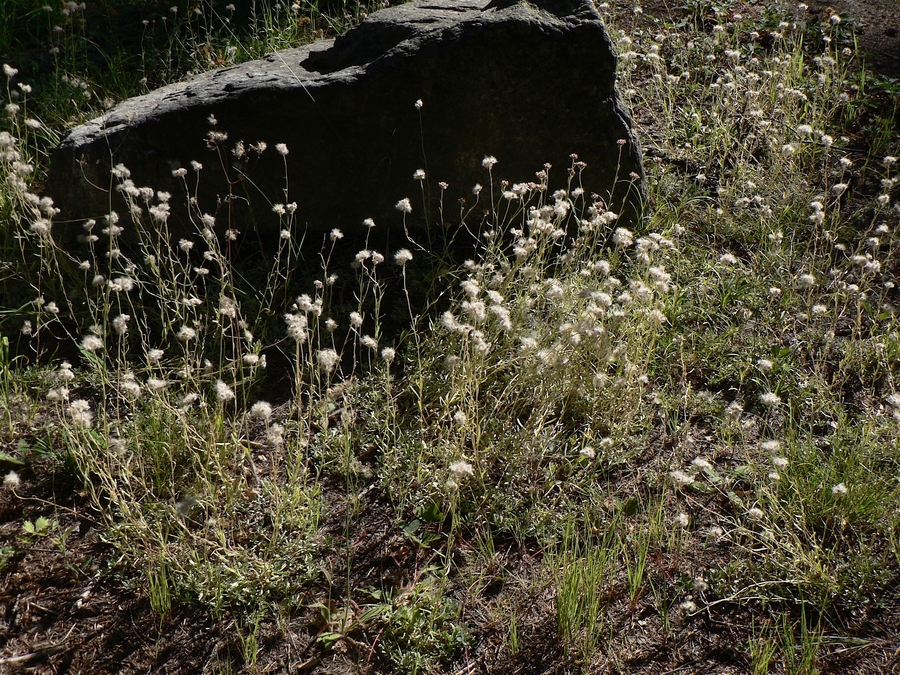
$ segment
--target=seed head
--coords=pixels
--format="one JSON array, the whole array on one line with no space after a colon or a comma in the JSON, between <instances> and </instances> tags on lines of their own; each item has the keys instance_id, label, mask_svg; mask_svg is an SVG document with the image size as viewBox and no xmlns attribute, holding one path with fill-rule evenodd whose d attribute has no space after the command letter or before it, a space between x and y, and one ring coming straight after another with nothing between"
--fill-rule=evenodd
<instances>
[{"instance_id":1,"label":"seed head","mask_svg":"<svg viewBox=\"0 0 900 675\"><path fill-rule=\"evenodd\" d=\"M734 265L738 263L738 259L734 255L729 253L724 253L719 258L719 262L720 262L726 265Z\"/></svg>"},{"instance_id":2,"label":"seed head","mask_svg":"<svg viewBox=\"0 0 900 675\"><path fill-rule=\"evenodd\" d=\"M815 277L811 274L803 274L798 277L797 282L798 288L803 289L807 289L812 287L816 285L816 281Z\"/></svg>"},{"instance_id":3,"label":"seed head","mask_svg":"<svg viewBox=\"0 0 900 675\"><path fill-rule=\"evenodd\" d=\"M249 413L250 417L267 421L271 418L273 410L271 405L264 401L259 401L252 406Z\"/></svg>"},{"instance_id":4,"label":"seed head","mask_svg":"<svg viewBox=\"0 0 900 675\"><path fill-rule=\"evenodd\" d=\"M99 349L103 348L104 344L103 340L99 337L97 335L89 334L82 339L81 345L86 351L93 352L97 351Z\"/></svg>"},{"instance_id":5,"label":"seed head","mask_svg":"<svg viewBox=\"0 0 900 675\"><path fill-rule=\"evenodd\" d=\"M91 428L93 420L93 413L90 409L90 405L88 401L81 399L77 399L72 401L68 409L69 414L75 424L84 428Z\"/></svg>"},{"instance_id":6,"label":"seed head","mask_svg":"<svg viewBox=\"0 0 900 675\"><path fill-rule=\"evenodd\" d=\"M11 471L3 477L3 487L9 488L11 490L15 490L22 483L22 479L18 477L20 476L15 471Z\"/></svg>"},{"instance_id":7,"label":"seed head","mask_svg":"<svg viewBox=\"0 0 900 675\"><path fill-rule=\"evenodd\" d=\"M632 232L625 228L620 227L615 230L613 236L613 241L616 246L623 247L631 246L634 241Z\"/></svg>"},{"instance_id":8,"label":"seed head","mask_svg":"<svg viewBox=\"0 0 900 675\"><path fill-rule=\"evenodd\" d=\"M336 351L332 349L328 349L324 350L320 350L317 354L317 359L321 368L328 373L332 372L336 367L340 361L340 358Z\"/></svg>"},{"instance_id":9,"label":"seed head","mask_svg":"<svg viewBox=\"0 0 900 675\"><path fill-rule=\"evenodd\" d=\"M132 316L125 314L120 314L112 320L112 325L115 331L118 335L123 336L128 332L128 323Z\"/></svg>"},{"instance_id":10,"label":"seed head","mask_svg":"<svg viewBox=\"0 0 900 675\"><path fill-rule=\"evenodd\" d=\"M187 342L195 338L197 334L196 330L190 327L186 326L182 326L176 335L177 339L183 342Z\"/></svg>"},{"instance_id":11,"label":"seed head","mask_svg":"<svg viewBox=\"0 0 900 675\"><path fill-rule=\"evenodd\" d=\"M767 392L760 395L759 399L762 404L768 407L773 408L778 406L781 402L781 398L776 394L772 392Z\"/></svg>"},{"instance_id":12,"label":"seed head","mask_svg":"<svg viewBox=\"0 0 900 675\"><path fill-rule=\"evenodd\" d=\"M670 472L670 476L673 480L678 488L684 487L690 485L695 481L694 476L679 470Z\"/></svg>"},{"instance_id":13,"label":"seed head","mask_svg":"<svg viewBox=\"0 0 900 675\"><path fill-rule=\"evenodd\" d=\"M283 315L287 326L287 334L299 344L304 343L308 337L307 329L308 321L305 315L299 314L292 314L291 313Z\"/></svg>"},{"instance_id":14,"label":"seed head","mask_svg":"<svg viewBox=\"0 0 900 675\"><path fill-rule=\"evenodd\" d=\"M218 379L215 385L216 396L223 403L234 399L235 395L231 387L222 380Z\"/></svg>"},{"instance_id":15,"label":"seed head","mask_svg":"<svg viewBox=\"0 0 900 675\"><path fill-rule=\"evenodd\" d=\"M4 478L3 485L4 483L4 487L14 490L20 486L21 480L18 474L14 471L10 471Z\"/></svg>"},{"instance_id":16,"label":"seed head","mask_svg":"<svg viewBox=\"0 0 900 675\"><path fill-rule=\"evenodd\" d=\"M152 391L162 391L168 387L168 383L166 380L159 378L151 377L146 380L146 384L148 388Z\"/></svg>"},{"instance_id":17,"label":"seed head","mask_svg":"<svg viewBox=\"0 0 900 675\"><path fill-rule=\"evenodd\" d=\"M461 460L452 463L449 467L451 474L457 479L461 479L465 477L474 475L473 465L466 461Z\"/></svg>"},{"instance_id":18,"label":"seed head","mask_svg":"<svg viewBox=\"0 0 900 675\"><path fill-rule=\"evenodd\" d=\"M109 289L115 292L129 292L134 289L136 284L135 280L129 277L120 276L109 281Z\"/></svg>"}]
</instances>

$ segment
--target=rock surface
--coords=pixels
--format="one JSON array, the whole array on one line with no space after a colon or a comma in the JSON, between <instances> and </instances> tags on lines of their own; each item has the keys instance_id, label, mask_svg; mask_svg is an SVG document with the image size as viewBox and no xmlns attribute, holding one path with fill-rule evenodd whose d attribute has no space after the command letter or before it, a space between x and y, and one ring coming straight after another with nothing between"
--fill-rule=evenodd
<instances>
[{"instance_id":1,"label":"rock surface","mask_svg":"<svg viewBox=\"0 0 900 675\"><path fill-rule=\"evenodd\" d=\"M604 26L590 0L537 0L529 2L470 0L420 0L375 13L346 35L205 74L123 102L107 114L72 130L53 153L48 190L62 211L57 221L74 232L86 218L99 218L113 209L122 214L128 210L110 172L111 165L125 164L134 184L172 193L169 229L174 234L195 230L188 217L187 190L196 197L194 221L202 212L216 216L216 229L256 230L268 239L280 227L272 205L297 202L296 222L316 233L339 227L354 231L368 217L395 227L402 221L393 205L406 196L421 215L422 187L412 176L417 169L427 170L426 199L437 204L439 180L450 184L443 196L446 221L455 219L459 198L473 204L472 186L489 178L481 163L485 154L498 157L493 179L529 182L546 161L552 163L551 186L565 185L571 152L587 163L586 188L602 195L614 210L635 209L646 189L639 145L615 87L616 57ZM237 157L233 151L237 140L248 146L264 140L267 150ZM228 140L212 147L207 141L211 115L216 119L215 131L228 133ZM185 179L172 177L179 167L188 170ZM136 200L145 211L157 201ZM289 154L282 156L274 146L284 143ZM190 167L193 160L204 166L198 174Z\"/></svg>"}]
</instances>

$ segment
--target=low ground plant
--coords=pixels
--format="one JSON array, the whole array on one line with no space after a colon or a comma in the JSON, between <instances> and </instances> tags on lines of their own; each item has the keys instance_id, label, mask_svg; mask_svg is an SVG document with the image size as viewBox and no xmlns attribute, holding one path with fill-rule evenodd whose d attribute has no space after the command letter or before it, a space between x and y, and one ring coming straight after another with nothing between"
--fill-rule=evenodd
<instances>
[{"instance_id":1,"label":"low ground plant","mask_svg":"<svg viewBox=\"0 0 900 675\"><path fill-rule=\"evenodd\" d=\"M383 672L432 672L475 661L518 669L546 648L560 672L638 671L651 661L641 646L652 642L674 663L697 631L704 651L754 672L812 673L855 649L862 665L896 627L900 560L897 274L897 99L863 67L840 15L822 24L801 10L765 10L697 1L676 25L600 5L619 53L619 85L642 133L650 195L640 222L621 224L575 154L569 167L540 167L515 183L498 181L503 158L484 157L484 185L472 186L476 205L455 218L455 250L427 250L410 241L391 251L332 232L314 241L293 222L290 196L279 206L284 228L264 270L237 266L238 224L190 211L193 235L175 240L165 230L173 198L133 183L125 165L112 169L130 211L85 224L78 244L56 243L53 202L38 196L46 146L65 129L59 94L25 82L12 64L4 66L8 100L0 139L6 296L24 300L1 310L0 393L5 409L2 434L15 464L3 488L25 498L21 476L55 467L75 476L117 561L110 574L143 591L161 622L180 606L200 607L234 627L248 672L266 657L259 626L312 610L315 654ZM232 59L295 39L296 14L276 3L269 31ZM427 222L416 190L443 177L415 175L395 217L406 225ZM393 533L383 558L362 554L375 510ZM180 174L187 197L203 170L198 164ZM321 264L306 276L292 273L303 255ZM19 546L43 536L31 520ZM34 108L57 112L43 121L29 115ZM61 50L58 57L74 70L79 60ZM548 188L556 175L567 176L566 188ZM212 40L209 30L178 39ZM40 439L53 453L28 451ZM309 646L296 664L313 665ZM710 626L728 624L727 638Z\"/></svg>"}]
</instances>

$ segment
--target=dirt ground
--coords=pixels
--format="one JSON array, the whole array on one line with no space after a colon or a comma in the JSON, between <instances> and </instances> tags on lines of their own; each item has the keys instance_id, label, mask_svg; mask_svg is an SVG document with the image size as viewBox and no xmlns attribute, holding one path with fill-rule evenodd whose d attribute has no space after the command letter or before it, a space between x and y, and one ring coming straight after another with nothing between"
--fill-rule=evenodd
<instances>
[{"instance_id":1,"label":"dirt ground","mask_svg":"<svg viewBox=\"0 0 900 675\"><path fill-rule=\"evenodd\" d=\"M826 19L831 15L832 7L841 17L848 17L857 34L860 48L865 54L868 67L882 76L894 79L900 79L900 0L835 0L831 3L820 0L808 0L809 10Z\"/></svg>"},{"instance_id":2,"label":"dirt ground","mask_svg":"<svg viewBox=\"0 0 900 675\"><path fill-rule=\"evenodd\" d=\"M209 673L220 663L238 671L242 668L233 622L227 617L216 621L206 613L176 603L173 612L162 621L151 612L146 593L117 562L115 552L101 540L100 530L83 494L68 478L48 473L46 461L23 471L17 498L7 489L0 490L0 672L96 674L115 673ZM900 81L900 0L806 0L809 10L826 22L835 11L854 29L868 68L881 76ZM290 617L282 626L260 626L261 655L259 672L282 672L285 662L295 663L293 672L343 672L351 661L319 654L315 645L320 627L312 615ZM388 505L374 501L369 531L378 534L372 555L373 569L403 575L420 562L410 559ZM549 599L537 597L533 605L535 619L528 631L532 661L498 666L495 672L550 672L561 667L558 650L554 647L553 620L538 620L553 606ZM645 21L678 17L680 0L647 0L642 3ZM728 667L727 636L723 634L717 664L706 668L697 663L698 672L741 672L740 666ZM31 535L22 532L23 521L36 522L42 515L50 524L46 531ZM900 652L878 663L890 672L900 668ZM529 553L524 551L521 574L527 577ZM747 6L762 8L769 0L747 0ZM13 455L15 448L0 448ZM884 636L892 631L886 624Z\"/></svg>"}]
</instances>

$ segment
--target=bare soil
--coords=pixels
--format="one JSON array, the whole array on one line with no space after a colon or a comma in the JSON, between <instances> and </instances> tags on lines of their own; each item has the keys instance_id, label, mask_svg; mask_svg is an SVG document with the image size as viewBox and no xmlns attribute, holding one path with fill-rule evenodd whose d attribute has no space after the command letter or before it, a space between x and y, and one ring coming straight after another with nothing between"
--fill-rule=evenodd
<instances>
[{"instance_id":1,"label":"bare soil","mask_svg":"<svg viewBox=\"0 0 900 675\"><path fill-rule=\"evenodd\" d=\"M843 17L847 17L857 36L860 49L865 56L867 67L876 73L891 79L900 79L900 2L896 0L835 0L831 3L820 0L809 0L810 11L827 21L832 9Z\"/></svg>"},{"instance_id":2,"label":"bare soil","mask_svg":"<svg viewBox=\"0 0 900 675\"><path fill-rule=\"evenodd\" d=\"M68 474L54 473L52 461L38 459L23 471L18 493L0 489L0 672L93 674L122 673L292 672L301 673L390 672L390 664L379 662L375 649L379 634L362 626L327 650L316 639L327 627L318 612L307 608L259 627L259 659L254 669L244 662L233 616L213 617L206 612L176 601L170 614L162 619L152 612L146 590L107 543L82 491ZM475 643L446 672L563 673L574 665L558 644L552 593L540 576L541 550L498 541L495 567L486 573L484 587L473 593L451 587L464 601L464 618L480 632ZM744 673L750 665L741 657L748 627L724 605L676 626L671 634L661 628L657 612L616 602L620 614L609 620L626 642L621 663L607 665L610 673ZM372 489L367 495L350 542L343 540L340 495L334 494L335 520L324 527L336 542L333 556L322 561L340 579L340 558L350 546L354 558L353 588L387 584L399 589L409 586L434 552L411 546L387 500ZM825 21L836 11L854 28L868 68L886 78L900 79L900 2L896 0L806 0L810 10ZM900 609L895 601L882 611L846 621L863 638L858 649L835 651L825 656L823 672L883 673L900 671L900 644L897 640ZM521 651L511 657L504 648L508 625L494 617L512 607L518 611ZM646 0L642 21L678 18L677 0ZM342 594L324 581L309 589L299 606L326 603ZM45 535L24 534L23 522L35 522L41 515L53 524ZM475 549L463 536L455 543L461 569ZM677 561L653 560L660 575L678 568ZM749 10L762 9L764 0L746 3Z\"/></svg>"},{"instance_id":3,"label":"bare soil","mask_svg":"<svg viewBox=\"0 0 900 675\"><path fill-rule=\"evenodd\" d=\"M325 485L330 514L322 526L322 537L333 542L320 561L325 574L308 586L295 611L259 625L257 663L246 663L235 616L217 616L175 600L172 611L162 618L153 612L143 583L119 561L113 548L104 542L86 496L67 475L54 474L51 461L40 460L24 471L16 497L8 488L0 491L0 653L0 673L95 675L153 673L177 675L208 673L390 673L396 670L376 649L384 627L377 622L354 625L334 644L318 640L325 632L338 628L325 622L317 606L327 605L339 615L349 578L354 609L372 600L363 590L374 587L401 593L414 588L423 570L443 557L442 551L413 544L403 533L403 522L374 485L362 492L361 506L349 538L344 531L346 505L340 485ZM534 543L495 540L496 555L486 567L469 533L463 531L450 545L454 554L445 595L460 600L463 619L474 632L472 643L441 671L455 675L567 673L580 671L577 655L567 654L558 641L553 589L542 570L543 551ZM608 599L608 629L620 638L613 656L598 672L622 675L678 673L713 675L739 675L749 671L746 648L750 626L746 607L714 603L693 617L672 613L670 626L665 626L649 592L631 602L622 589ZM822 674L876 674L900 670L900 600L896 593L869 606L859 607L843 619L841 644L822 648L818 665ZM649 578L662 584L692 569L713 569L719 562L715 550L653 555L648 562ZM510 655L508 646L509 614L516 611L520 650ZM41 515L53 523L43 536L23 533L23 521L36 522ZM652 464L659 459L651 452L636 462ZM430 534L440 534L440 523L429 526ZM762 606L753 612L763 618L769 614ZM723 506L709 504L710 513ZM860 646L848 648L855 638Z\"/></svg>"},{"instance_id":4,"label":"bare soil","mask_svg":"<svg viewBox=\"0 0 900 675\"><path fill-rule=\"evenodd\" d=\"M67 477L53 474L51 462L43 461L24 473L17 497L7 490L0 492L0 560L0 672L63 673L135 673L139 672L190 673L201 672L210 649L215 649L228 627L222 622L213 622L201 612L181 608L163 622L152 614L147 596L130 577L131 572L117 568L114 550L102 541L98 526L85 506L87 499ZM43 535L30 536L23 532L24 521L36 522L42 516L52 523Z\"/></svg>"}]
</instances>

